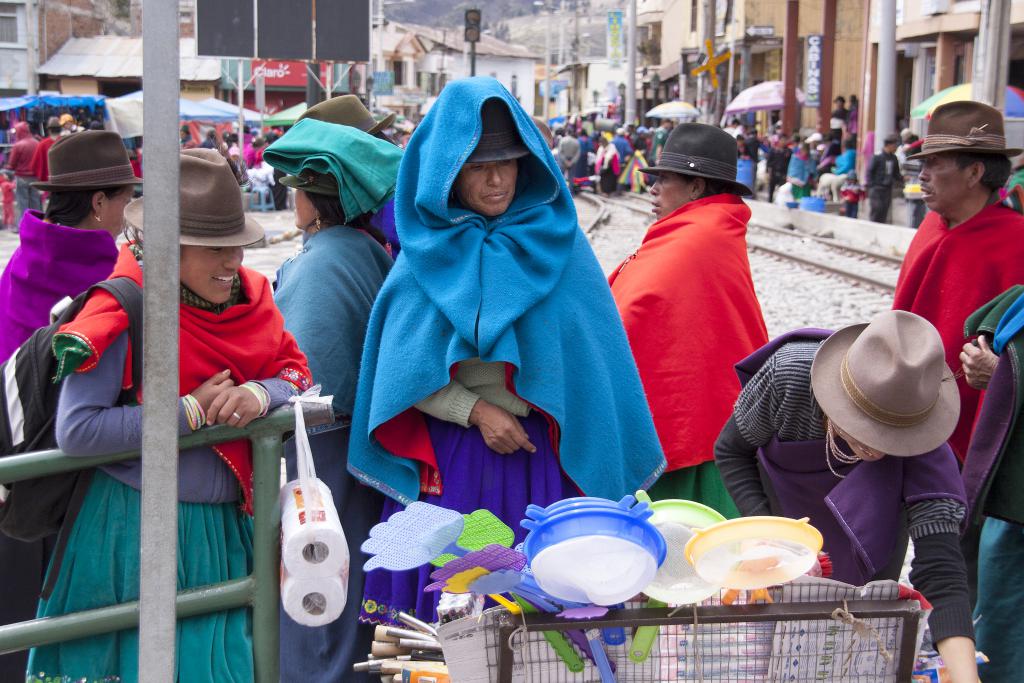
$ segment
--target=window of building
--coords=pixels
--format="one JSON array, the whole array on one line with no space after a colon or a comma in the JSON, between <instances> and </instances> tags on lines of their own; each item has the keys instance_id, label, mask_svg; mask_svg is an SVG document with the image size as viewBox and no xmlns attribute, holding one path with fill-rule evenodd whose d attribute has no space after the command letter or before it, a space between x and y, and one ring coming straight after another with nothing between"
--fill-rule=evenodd
<instances>
[{"instance_id":1,"label":"window of building","mask_svg":"<svg viewBox=\"0 0 1024 683\"><path fill-rule=\"evenodd\" d=\"M20 43L18 27L18 11L21 6L17 4L9 3L0 3L0 43Z\"/></svg>"},{"instance_id":2,"label":"window of building","mask_svg":"<svg viewBox=\"0 0 1024 683\"><path fill-rule=\"evenodd\" d=\"M697 30L698 0L691 0L690 17L690 30L693 32Z\"/></svg>"},{"instance_id":3,"label":"window of building","mask_svg":"<svg viewBox=\"0 0 1024 683\"><path fill-rule=\"evenodd\" d=\"M404 61L397 60L392 63L392 70L394 74L394 86L401 86L405 84L405 65Z\"/></svg>"}]
</instances>

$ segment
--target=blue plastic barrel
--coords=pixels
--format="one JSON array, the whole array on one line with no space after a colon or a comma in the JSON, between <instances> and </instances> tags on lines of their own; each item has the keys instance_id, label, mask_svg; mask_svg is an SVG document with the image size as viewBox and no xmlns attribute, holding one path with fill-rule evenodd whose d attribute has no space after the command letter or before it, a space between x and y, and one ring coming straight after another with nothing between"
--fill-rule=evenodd
<instances>
[{"instance_id":1,"label":"blue plastic barrel","mask_svg":"<svg viewBox=\"0 0 1024 683\"><path fill-rule=\"evenodd\" d=\"M802 210L821 213L825 213L825 199L821 197L815 197L804 197L799 200L799 208Z\"/></svg>"},{"instance_id":2,"label":"blue plastic barrel","mask_svg":"<svg viewBox=\"0 0 1024 683\"><path fill-rule=\"evenodd\" d=\"M753 191L755 188L755 174L756 166L755 162L749 159L737 159L737 168L736 181L745 185Z\"/></svg>"}]
</instances>

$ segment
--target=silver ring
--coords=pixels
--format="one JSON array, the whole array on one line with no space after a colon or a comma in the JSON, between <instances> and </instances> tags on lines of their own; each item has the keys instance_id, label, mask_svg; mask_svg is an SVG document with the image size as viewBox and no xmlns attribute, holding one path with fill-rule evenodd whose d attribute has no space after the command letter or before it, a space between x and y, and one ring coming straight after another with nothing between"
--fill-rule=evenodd
<instances>
[{"instance_id":1,"label":"silver ring","mask_svg":"<svg viewBox=\"0 0 1024 683\"><path fill-rule=\"evenodd\" d=\"M236 412L232 412L232 417L239 421L243 418Z\"/></svg>"}]
</instances>

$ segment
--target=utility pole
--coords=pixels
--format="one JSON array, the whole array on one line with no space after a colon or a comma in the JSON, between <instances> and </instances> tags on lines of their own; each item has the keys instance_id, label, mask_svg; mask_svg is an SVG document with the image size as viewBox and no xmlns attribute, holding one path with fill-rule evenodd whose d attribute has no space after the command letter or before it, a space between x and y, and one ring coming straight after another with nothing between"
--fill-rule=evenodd
<instances>
[{"instance_id":1,"label":"utility pole","mask_svg":"<svg viewBox=\"0 0 1024 683\"><path fill-rule=\"evenodd\" d=\"M798 126L796 86L797 61L799 57L798 27L799 23L799 0L787 0L786 9L786 30L784 38L783 58L784 106L782 116L783 131L786 136L791 135Z\"/></svg>"},{"instance_id":2,"label":"utility pole","mask_svg":"<svg viewBox=\"0 0 1024 683\"><path fill-rule=\"evenodd\" d=\"M1005 99L1008 77L1010 34L1011 23L1010 18L1011 3L1007 0L983 0L978 38L976 43L972 92L972 99L989 104L1001 110L1005 110Z\"/></svg>"},{"instance_id":3,"label":"utility pole","mask_svg":"<svg viewBox=\"0 0 1024 683\"><path fill-rule=\"evenodd\" d=\"M831 104L833 97L833 83L836 24L837 0L823 0L821 56L820 101L818 109L818 130L823 134L829 130L829 124L831 116Z\"/></svg>"},{"instance_id":4,"label":"utility pole","mask_svg":"<svg viewBox=\"0 0 1024 683\"><path fill-rule=\"evenodd\" d=\"M545 5L547 20L545 24L544 84L542 117L546 122L549 117L549 106L551 95L551 80L550 76L551 64L551 11L549 6Z\"/></svg>"},{"instance_id":5,"label":"utility pole","mask_svg":"<svg viewBox=\"0 0 1024 683\"><path fill-rule=\"evenodd\" d=\"M701 44L704 49L710 43L712 48L711 53L706 55L707 60L713 58L715 34L716 14L716 0L704 0L704 21ZM698 78L698 103L702 110L705 123L716 124L716 112L714 111L713 100L709 91L709 78L703 71Z\"/></svg>"},{"instance_id":6,"label":"utility pole","mask_svg":"<svg viewBox=\"0 0 1024 683\"><path fill-rule=\"evenodd\" d=\"M896 16L897 4L896 0L881 0L880 7L879 36L877 66L877 87L875 97L875 124L874 153L880 153L886 136L895 132L896 61Z\"/></svg>"},{"instance_id":7,"label":"utility pole","mask_svg":"<svg viewBox=\"0 0 1024 683\"><path fill-rule=\"evenodd\" d=\"M560 67L566 63L566 28L564 19L566 16L566 0L560 0L560 11L558 24L559 28L558 63Z\"/></svg>"},{"instance_id":8,"label":"utility pole","mask_svg":"<svg viewBox=\"0 0 1024 683\"><path fill-rule=\"evenodd\" d=\"M37 71L39 63L39 47L38 38L40 34L39 27L38 0L29 0L26 4L26 21L27 29L26 33L27 59L26 90L28 95L35 95L38 91L38 80Z\"/></svg>"},{"instance_id":9,"label":"utility pole","mask_svg":"<svg viewBox=\"0 0 1024 683\"><path fill-rule=\"evenodd\" d=\"M636 118L636 64L637 42L637 0L629 0L627 12L628 31L627 38L627 69L624 124L627 125L635 122Z\"/></svg>"}]
</instances>

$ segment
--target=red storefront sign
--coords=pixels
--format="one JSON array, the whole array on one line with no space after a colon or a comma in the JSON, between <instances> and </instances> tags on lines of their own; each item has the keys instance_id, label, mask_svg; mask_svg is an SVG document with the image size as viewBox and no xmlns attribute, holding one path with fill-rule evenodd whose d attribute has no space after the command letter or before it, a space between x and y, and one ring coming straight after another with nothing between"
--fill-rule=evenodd
<instances>
[{"instance_id":1,"label":"red storefront sign","mask_svg":"<svg viewBox=\"0 0 1024 683\"><path fill-rule=\"evenodd\" d=\"M304 87L306 83L306 66L304 62L298 61L276 61L252 60L253 77L263 73L266 86L271 87L285 86L290 87Z\"/></svg>"},{"instance_id":2,"label":"red storefront sign","mask_svg":"<svg viewBox=\"0 0 1024 683\"><path fill-rule=\"evenodd\" d=\"M299 61L252 60L253 80L262 72L266 87L305 87L307 82L307 74L306 63ZM320 78L323 82L329 72L327 63L320 63L317 71ZM249 88L253 87L250 83Z\"/></svg>"}]
</instances>

